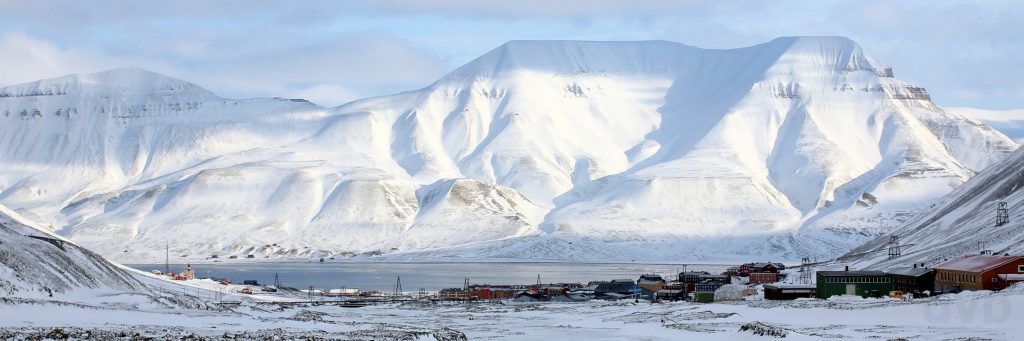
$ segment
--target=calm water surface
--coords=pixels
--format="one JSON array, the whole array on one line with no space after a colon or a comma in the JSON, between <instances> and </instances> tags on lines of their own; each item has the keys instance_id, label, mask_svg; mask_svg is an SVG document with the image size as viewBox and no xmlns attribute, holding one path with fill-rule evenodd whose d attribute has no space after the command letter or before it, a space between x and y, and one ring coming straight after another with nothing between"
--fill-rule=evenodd
<instances>
[{"instance_id":1,"label":"calm water surface","mask_svg":"<svg viewBox=\"0 0 1024 341\"><path fill-rule=\"evenodd\" d=\"M358 288L363 291L374 290L389 292L393 290L396 280L400 275L403 291L414 291L419 289L434 290L455 287L461 288L465 279L469 279L471 284L536 284L538 274L543 283L572 282L584 283L594 280L629 279L636 280L641 274L654 273L673 278L684 266L676 264L609 264L537 263L248 263L232 264L216 263L193 265L198 278L226 278L235 283L240 283L244 280L256 280L263 284L273 284L274 276L278 275L283 286L302 288L314 287L326 289L335 288ZM731 265L691 265L686 266L687 271L706 271L719 274ZM164 264L131 264L127 266L146 271L164 269ZM185 264L171 264L171 270L177 272L184 270Z\"/></svg>"}]
</instances>

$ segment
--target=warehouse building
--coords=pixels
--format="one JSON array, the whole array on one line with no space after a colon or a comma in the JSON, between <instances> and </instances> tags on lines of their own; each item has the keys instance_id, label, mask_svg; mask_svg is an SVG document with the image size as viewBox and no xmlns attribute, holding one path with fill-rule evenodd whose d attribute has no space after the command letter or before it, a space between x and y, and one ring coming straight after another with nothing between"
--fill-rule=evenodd
<instances>
[{"instance_id":1,"label":"warehouse building","mask_svg":"<svg viewBox=\"0 0 1024 341\"><path fill-rule=\"evenodd\" d=\"M825 299L835 295L855 295L865 297L880 297L889 293L892 289L891 281L889 275L881 271L817 271L817 277L816 294L818 298Z\"/></svg>"},{"instance_id":2,"label":"warehouse building","mask_svg":"<svg viewBox=\"0 0 1024 341\"><path fill-rule=\"evenodd\" d=\"M1002 290L1008 282L1000 280L999 275L1024 274L1024 257L1014 256L984 255L970 255L965 257L946 262L935 267L935 289L942 292L958 292L964 290Z\"/></svg>"},{"instance_id":3,"label":"warehouse building","mask_svg":"<svg viewBox=\"0 0 1024 341\"><path fill-rule=\"evenodd\" d=\"M915 266L914 267L900 268L888 271L892 279L892 290L901 291L905 293L912 293L916 297L920 297L928 295L935 291L935 273L934 269Z\"/></svg>"},{"instance_id":4,"label":"warehouse building","mask_svg":"<svg viewBox=\"0 0 1024 341\"><path fill-rule=\"evenodd\" d=\"M793 284L778 283L774 284L768 284L764 285L764 298L768 300L794 300L798 298L812 298L816 297L816 286L811 284Z\"/></svg>"}]
</instances>

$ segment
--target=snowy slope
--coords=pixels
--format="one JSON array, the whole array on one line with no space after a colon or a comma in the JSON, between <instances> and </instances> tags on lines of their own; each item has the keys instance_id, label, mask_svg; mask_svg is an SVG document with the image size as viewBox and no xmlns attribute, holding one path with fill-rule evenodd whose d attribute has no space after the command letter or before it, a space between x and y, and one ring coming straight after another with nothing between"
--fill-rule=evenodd
<instances>
[{"instance_id":1,"label":"snowy slope","mask_svg":"<svg viewBox=\"0 0 1024 341\"><path fill-rule=\"evenodd\" d=\"M1024 109L1010 110L990 110L962 107L955 107L948 110L957 113L994 128L1019 143L1024 142Z\"/></svg>"},{"instance_id":2,"label":"snowy slope","mask_svg":"<svg viewBox=\"0 0 1024 341\"><path fill-rule=\"evenodd\" d=\"M131 68L66 77L0 88L0 201L31 217L56 217L46 221L54 230L115 259L133 261L162 259L162 246L168 241L176 257L199 259L215 254L276 258L394 254L396 258L630 259L669 260L767 255L783 259L836 254L889 230L1016 148L1017 144L993 129L933 105L925 90L894 79L891 69L870 57L855 43L842 37L780 38L761 45L729 50L708 50L665 41L635 42L513 41L457 69L424 89L358 101L329 110L297 99L224 99L189 83Z\"/></svg>"},{"instance_id":3,"label":"snowy slope","mask_svg":"<svg viewBox=\"0 0 1024 341\"><path fill-rule=\"evenodd\" d=\"M6 297L18 297L22 298L59 296L80 289L110 289L126 291L138 291L143 286L126 271L88 250L82 248L63 238L41 230L31 222L5 207L0 206L0 273L0 291Z\"/></svg>"},{"instance_id":4,"label":"snowy slope","mask_svg":"<svg viewBox=\"0 0 1024 341\"><path fill-rule=\"evenodd\" d=\"M1021 228L1024 217L1024 190L1024 150L1020 150L1006 160L987 169L942 199L932 207L891 233L856 248L842 257L840 261L854 263L859 267L870 266L880 268L897 267L915 263L924 263L929 266L969 254L977 254L986 249L999 254L1007 253L1014 254L1024 253L1024 232ZM899 236L902 256L893 260L888 259L888 244L890 235ZM995 225L997 205L1001 201L1007 203L1010 223L999 226Z\"/></svg>"},{"instance_id":5,"label":"snowy slope","mask_svg":"<svg viewBox=\"0 0 1024 341\"><path fill-rule=\"evenodd\" d=\"M467 176L515 188L537 203L551 209L540 229L567 238L588 238L623 246L613 254L666 245L665 250L690 250L688 257L710 254L773 254L795 259L798 253L823 254L838 253L894 226L972 176L973 172L1003 158L1018 145L992 129L935 106L924 90L891 78L891 70L863 53L859 46L845 38L781 38L766 44L734 50L705 50L667 42L511 42L458 69L425 90L360 101L339 108L344 112L366 112L394 118L401 126L394 136L411 136L399 149L398 159L415 160L406 171L419 178Z\"/></svg>"}]
</instances>

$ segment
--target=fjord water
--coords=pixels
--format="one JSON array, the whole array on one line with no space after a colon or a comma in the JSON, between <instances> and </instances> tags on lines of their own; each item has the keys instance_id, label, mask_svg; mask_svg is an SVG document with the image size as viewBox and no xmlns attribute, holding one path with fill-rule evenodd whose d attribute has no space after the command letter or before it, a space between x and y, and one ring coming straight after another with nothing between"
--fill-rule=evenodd
<instances>
[{"instance_id":1,"label":"fjord water","mask_svg":"<svg viewBox=\"0 0 1024 341\"><path fill-rule=\"evenodd\" d=\"M397 277L401 276L403 291L434 290L456 287L461 288L466 278L473 284L536 284L538 274L542 283L577 282L585 283L595 280L628 279L635 280L642 274L655 273L667 277L678 273L685 267L678 264L644 264L548 263L290 263L275 263L192 264L198 278L226 278L235 283L240 283L244 280L257 280L261 284L273 284L275 273L280 279L282 286L300 288L314 287L323 289L338 288L358 288L363 291L374 290L390 292L394 287ZM699 265L685 265L687 271L705 271L718 274L730 265L703 264ZM132 264L128 266L144 271L163 270L165 264ZM185 264L171 264L171 272L184 270Z\"/></svg>"}]
</instances>

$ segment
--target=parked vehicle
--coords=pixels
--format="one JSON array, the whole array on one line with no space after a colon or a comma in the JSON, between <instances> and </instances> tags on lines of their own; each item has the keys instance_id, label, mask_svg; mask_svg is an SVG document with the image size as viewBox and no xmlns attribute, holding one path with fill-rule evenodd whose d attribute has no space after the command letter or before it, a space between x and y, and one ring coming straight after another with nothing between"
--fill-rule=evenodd
<instances>
[{"instance_id":1,"label":"parked vehicle","mask_svg":"<svg viewBox=\"0 0 1024 341\"><path fill-rule=\"evenodd\" d=\"M253 294L253 291L249 288L244 288L239 291L243 294L245 294L249 295Z\"/></svg>"}]
</instances>

